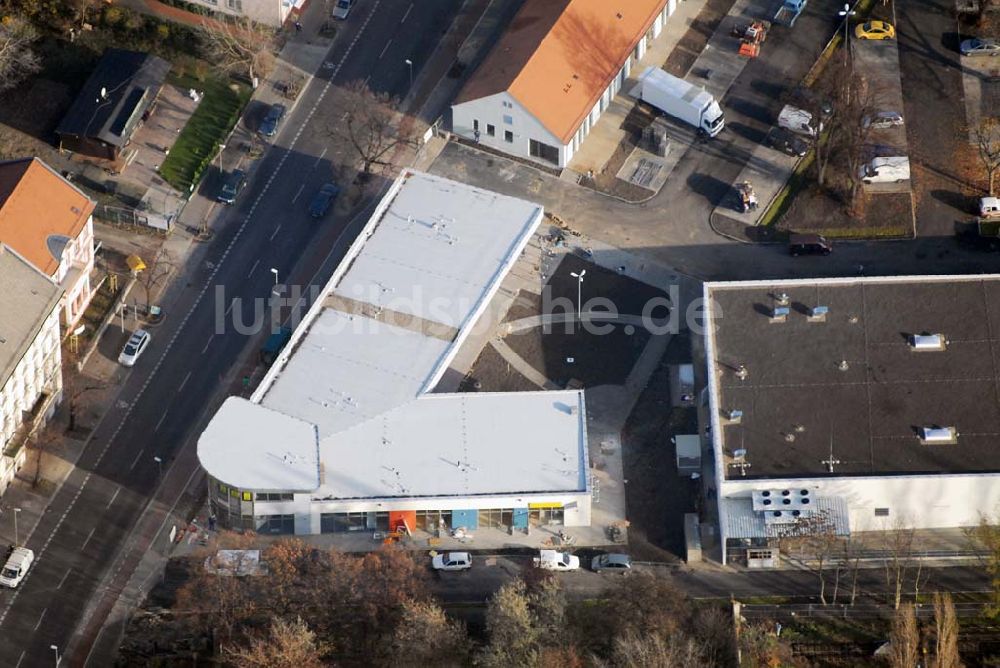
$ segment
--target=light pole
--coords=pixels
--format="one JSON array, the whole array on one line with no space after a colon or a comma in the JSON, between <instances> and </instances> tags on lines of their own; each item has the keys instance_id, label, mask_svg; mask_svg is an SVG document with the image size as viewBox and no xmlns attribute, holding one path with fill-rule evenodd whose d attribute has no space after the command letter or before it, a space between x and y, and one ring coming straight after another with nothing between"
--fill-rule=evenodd
<instances>
[{"instance_id":1,"label":"light pole","mask_svg":"<svg viewBox=\"0 0 1000 668\"><path fill-rule=\"evenodd\" d=\"M162 479L162 460L159 456L155 456L153 457L154 461L158 464L158 476L161 481Z\"/></svg>"},{"instance_id":2,"label":"light pole","mask_svg":"<svg viewBox=\"0 0 1000 668\"><path fill-rule=\"evenodd\" d=\"M19 545L18 535L18 531L17 514L23 509L14 506L13 511L14 524L15 542L15 546Z\"/></svg>"},{"instance_id":3,"label":"light pole","mask_svg":"<svg viewBox=\"0 0 1000 668\"><path fill-rule=\"evenodd\" d=\"M578 282L578 320L582 320L582 283L587 270L583 270L578 274L571 271L571 277L577 278Z\"/></svg>"},{"instance_id":4,"label":"light pole","mask_svg":"<svg viewBox=\"0 0 1000 668\"><path fill-rule=\"evenodd\" d=\"M279 274L278 269L274 268L269 269L274 276L274 282L275 286L277 286L279 281Z\"/></svg>"},{"instance_id":5,"label":"light pole","mask_svg":"<svg viewBox=\"0 0 1000 668\"><path fill-rule=\"evenodd\" d=\"M412 89L413 81L413 63L411 59L405 59L404 63L408 66L409 74L410 86Z\"/></svg>"},{"instance_id":6,"label":"light pole","mask_svg":"<svg viewBox=\"0 0 1000 668\"><path fill-rule=\"evenodd\" d=\"M60 667L61 659L57 645L50 645L50 649L54 650L55 656L55 664L56 668Z\"/></svg>"},{"instance_id":7,"label":"light pole","mask_svg":"<svg viewBox=\"0 0 1000 668\"><path fill-rule=\"evenodd\" d=\"M845 65L847 65L849 48L849 23L850 17L856 15L855 11L851 9L849 4L845 3L843 9L837 13L839 16L843 17L844 23L844 31Z\"/></svg>"},{"instance_id":8,"label":"light pole","mask_svg":"<svg viewBox=\"0 0 1000 668\"><path fill-rule=\"evenodd\" d=\"M218 159L220 173L224 172L223 171L222 156L223 152L227 145L219 143L219 148Z\"/></svg>"}]
</instances>

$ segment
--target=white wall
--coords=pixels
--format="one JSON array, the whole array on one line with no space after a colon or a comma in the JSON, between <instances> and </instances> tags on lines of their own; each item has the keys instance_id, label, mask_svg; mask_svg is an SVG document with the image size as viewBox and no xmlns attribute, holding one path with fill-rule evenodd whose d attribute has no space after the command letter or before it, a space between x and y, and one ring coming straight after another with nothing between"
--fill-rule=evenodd
<instances>
[{"instance_id":1,"label":"white wall","mask_svg":"<svg viewBox=\"0 0 1000 668\"><path fill-rule=\"evenodd\" d=\"M545 128L536 118L511 96L505 92L452 106L452 132L474 141L474 119L479 121L480 143L495 149L518 157L535 160L544 165L563 167L571 156L571 150ZM531 138L559 149L560 157L558 166L543 160L538 160L530 155L530 142ZM503 133L507 130L512 131L514 136L512 144L505 141ZM495 137L488 136L487 125L493 125L495 129ZM506 124L502 118L509 115L514 123ZM509 107L503 105L508 102Z\"/></svg>"},{"instance_id":2,"label":"white wall","mask_svg":"<svg viewBox=\"0 0 1000 668\"><path fill-rule=\"evenodd\" d=\"M808 488L818 496L839 496L845 499L849 508L851 532L891 528L895 522L902 521L906 526L918 529L952 528L978 524L981 514L995 514L1000 508L1000 474L961 474L955 475L885 476L780 480L729 480L723 483L721 497L749 497L752 489ZM875 517L874 508L889 508L889 517Z\"/></svg>"},{"instance_id":3,"label":"white wall","mask_svg":"<svg viewBox=\"0 0 1000 668\"><path fill-rule=\"evenodd\" d=\"M59 401L62 388L59 318L60 312L57 306L47 317L35 339L0 390L0 452L6 449L8 442L22 423L22 413L32 409L44 390L48 389L55 397L55 402ZM23 447L18 456L13 458L0 455L0 495L5 489L24 460Z\"/></svg>"},{"instance_id":4,"label":"white wall","mask_svg":"<svg viewBox=\"0 0 1000 668\"><path fill-rule=\"evenodd\" d=\"M228 16L246 16L259 23L274 27L280 27L288 16L291 10L292 4L291 0L187 0L191 2Z\"/></svg>"}]
</instances>

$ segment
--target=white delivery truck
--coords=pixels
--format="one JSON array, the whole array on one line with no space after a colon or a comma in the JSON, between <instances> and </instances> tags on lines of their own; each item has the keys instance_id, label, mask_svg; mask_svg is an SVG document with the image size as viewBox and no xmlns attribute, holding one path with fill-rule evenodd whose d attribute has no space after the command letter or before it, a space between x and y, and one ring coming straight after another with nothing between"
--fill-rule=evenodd
<instances>
[{"instance_id":1,"label":"white delivery truck","mask_svg":"<svg viewBox=\"0 0 1000 668\"><path fill-rule=\"evenodd\" d=\"M910 179L910 169L908 157L876 157L869 162L861 166L859 170L859 177L865 184L882 183L901 183Z\"/></svg>"},{"instance_id":2,"label":"white delivery truck","mask_svg":"<svg viewBox=\"0 0 1000 668\"><path fill-rule=\"evenodd\" d=\"M816 137L818 131L822 131L823 128L821 120L817 126L813 119L813 115L809 112L792 105L785 105L779 114L778 119L778 126L800 135L812 138Z\"/></svg>"},{"instance_id":3,"label":"white delivery truck","mask_svg":"<svg viewBox=\"0 0 1000 668\"><path fill-rule=\"evenodd\" d=\"M695 127L699 133L713 138L721 132L725 124L722 110L715 98L703 88L674 76L659 68L650 66L645 70L639 80L639 98L667 114Z\"/></svg>"},{"instance_id":4,"label":"white delivery truck","mask_svg":"<svg viewBox=\"0 0 1000 668\"><path fill-rule=\"evenodd\" d=\"M539 556L533 559L534 566L545 570L568 571L578 570L580 566L580 561L578 557L567 553L554 550L540 550Z\"/></svg>"}]
</instances>

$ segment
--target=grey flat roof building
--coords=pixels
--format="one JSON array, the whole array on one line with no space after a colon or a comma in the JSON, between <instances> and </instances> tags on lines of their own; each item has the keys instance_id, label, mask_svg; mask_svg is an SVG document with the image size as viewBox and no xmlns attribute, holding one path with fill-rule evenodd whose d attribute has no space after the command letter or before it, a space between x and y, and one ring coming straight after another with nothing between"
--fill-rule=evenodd
<instances>
[{"instance_id":1,"label":"grey flat roof building","mask_svg":"<svg viewBox=\"0 0 1000 668\"><path fill-rule=\"evenodd\" d=\"M0 298L0 388L5 384L41 329L46 319L58 305L62 292L59 287L8 246L0 244Z\"/></svg>"},{"instance_id":2,"label":"grey flat roof building","mask_svg":"<svg viewBox=\"0 0 1000 668\"><path fill-rule=\"evenodd\" d=\"M713 391L728 479L999 472L1000 460L1000 276L982 276L831 279L707 284L704 292L717 304L707 347L716 381ZM740 454L749 467L739 467Z\"/></svg>"}]
</instances>

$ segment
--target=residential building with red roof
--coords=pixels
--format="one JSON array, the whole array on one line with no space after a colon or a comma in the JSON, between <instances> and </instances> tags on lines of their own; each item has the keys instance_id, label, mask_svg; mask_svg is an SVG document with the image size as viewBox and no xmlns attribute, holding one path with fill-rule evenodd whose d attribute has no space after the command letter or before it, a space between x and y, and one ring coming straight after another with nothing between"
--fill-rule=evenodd
<instances>
[{"instance_id":1,"label":"residential building with red roof","mask_svg":"<svg viewBox=\"0 0 1000 668\"><path fill-rule=\"evenodd\" d=\"M626 80L635 62L643 56L649 41L659 35L677 0L527 0L491 51L464 86L452 106L452 132L509 154L559 167L565 167Z\"/></svg>"}]
</instances>

